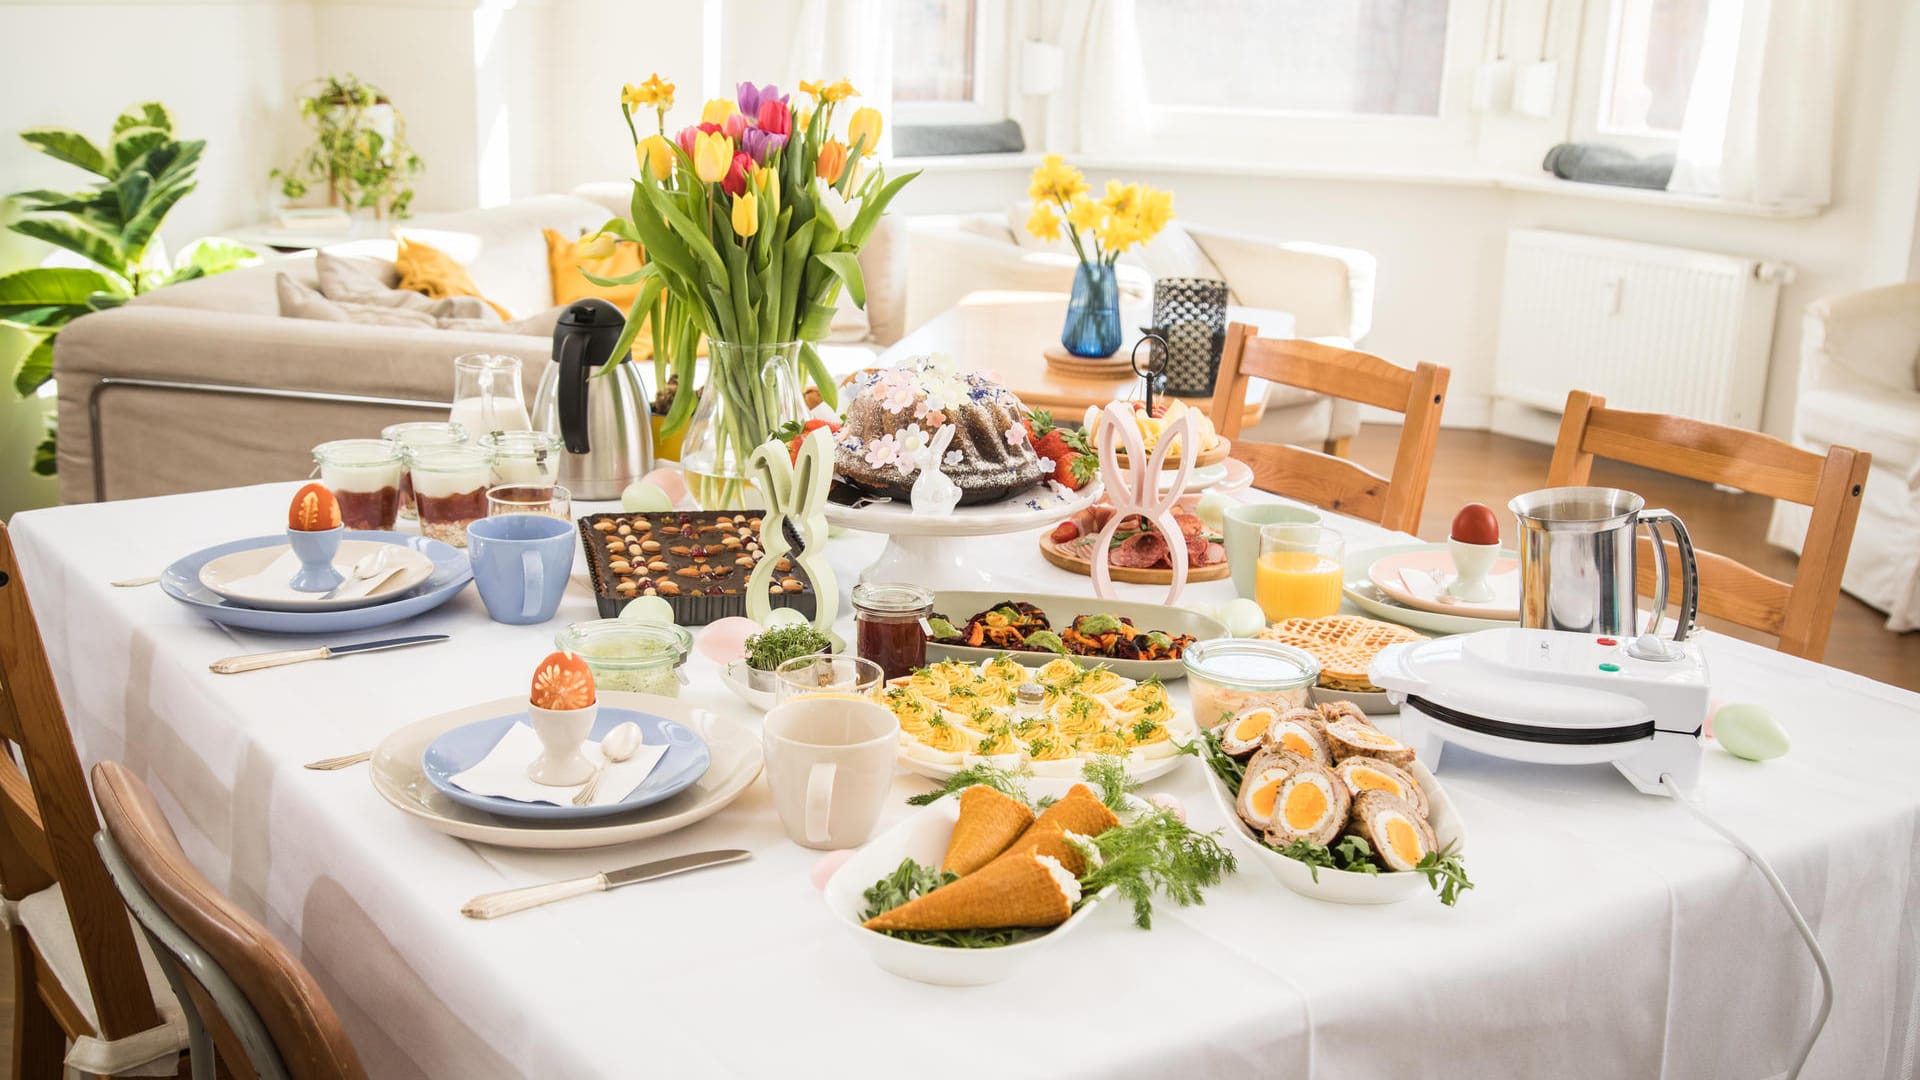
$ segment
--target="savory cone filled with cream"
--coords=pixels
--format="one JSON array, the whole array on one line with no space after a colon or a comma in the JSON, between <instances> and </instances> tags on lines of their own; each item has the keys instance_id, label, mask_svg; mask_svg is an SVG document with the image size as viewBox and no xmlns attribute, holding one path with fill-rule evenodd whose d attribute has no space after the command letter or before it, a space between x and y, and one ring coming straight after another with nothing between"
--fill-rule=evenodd
<instances>
[{"instance_id":1,"label":"savory cone filled with cream","mask_svg":"<svg viewBox=\"0 0 1920 1080\"><path fill-rule=\"evenodd\" d=\"M961 876L970 874L984 866L1004 851L1034 823L1034 816L1030 808L1021 801L991 787L976 784L959 793L959 815L941 865L941 870Z\"/></svg>"},{"instance_id":2,"label":"savory cone filled with cream","mask_svg":"<svg viewBox=\"0 0 1920 1080\"><path fill-rule=\"evenodd\" d=\"M1054 859L1026 851L996 859L986 867L865 921L865 928L878 931L935 931L1057 926L1069 918L1082 893L1076 876Z\"/></svg>"},{"instance_id":3,"label":"savory cone filled with cream","mask_svg":"<svg viewBox=\"0 0 1920 1080\"><path fill-rule=\"evenodd\" d=\"M1085 784L1075 784L1067 795L1044 810L1029 828L1008 847L1009 853L1017 853L1048 831L1070 831L1086 836L1096 836L1120 824L1117 817Z\"/></svg>"}]
</instances>

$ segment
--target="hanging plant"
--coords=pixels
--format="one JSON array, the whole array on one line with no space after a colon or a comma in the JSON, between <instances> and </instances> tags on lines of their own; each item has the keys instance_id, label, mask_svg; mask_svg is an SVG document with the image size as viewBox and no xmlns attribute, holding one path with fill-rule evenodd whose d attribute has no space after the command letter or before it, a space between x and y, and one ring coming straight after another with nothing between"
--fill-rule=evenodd
<instances>
[{"instance_id":1,"label":"hanging plant","mask_svg":"<svg viewBox=\"0 0 1920 1080\"><path fill-rule=\"evenodd\" d=\"M291 200L304 199L316 185L324 185L328 205L354 210L371 210L376 217L406 217L415 193L411 181L423 171L423 163L407 142L405 118L381 89L349 74L319 80L317 93L299 100L300 116L315 132L315 138L288 170L274 169L269 176L279 182L282 195Z\"/></svg>"}]
</instances>

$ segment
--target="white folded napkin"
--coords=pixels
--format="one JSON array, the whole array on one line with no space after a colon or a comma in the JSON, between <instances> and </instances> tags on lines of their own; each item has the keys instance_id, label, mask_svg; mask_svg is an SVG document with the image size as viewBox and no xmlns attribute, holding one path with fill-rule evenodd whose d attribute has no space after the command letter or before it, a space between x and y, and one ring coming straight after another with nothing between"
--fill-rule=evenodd
<instances>
[{"instance_id":1,"label":"white folded napkin","mask_svg":"<svg viewBox=\"0 0 1920 1080\"><path fill-rule=\"evenodd\" d=\"M1517 569L1502 573L1498 572L1491 574L1485 579L1493 593L1491 600L1477 603L1460 600L1445 593L1446 586L1454 580L1456 574L1404 568L1400 571L1400 580L1410 594L1425 602L1441 602L1474 608L1518 609L1520 601L1520 576Z\"/></svg>"},{"instance_id":2,"label":"white folded napkin","mask_svg":"<svg viewBox=\"0 0 1920 1080\"><path fill-rule=\"evenodd\" d=\"M449 778L454 784L474 794L508 798L523 802L571 806L573 797L585 784L558 788L537 783L527 776L527 769L542 753L541 743L528 723L515 723L478 764ZM605 806L620 803L648 777L669 748L663 744L642 744L629 759L609 765L590 805ZM596 766L602 763L598 740L590 740L582 746L582 754Z\"/></svg>"},{"instance_id":3,"label":"white folded napkin","mask_svg":"<svg viewBox=\"0 0 1920 1080\"><path fill-rule=\"evenodd\" d=\"M329 594L298 591L292 588L290 582L301 566L301 559L289 548L265 568L254 575L234 580L226 586L228 592L252 600L285 601L314 600ZM331 593L331 599L350 599L368 595L394 575L407 568L403 559L393 558L384 570L364 579L355 579L351 576L357 560L338 554L332 565L348 580Z\"/></svg>"}]
</instances>

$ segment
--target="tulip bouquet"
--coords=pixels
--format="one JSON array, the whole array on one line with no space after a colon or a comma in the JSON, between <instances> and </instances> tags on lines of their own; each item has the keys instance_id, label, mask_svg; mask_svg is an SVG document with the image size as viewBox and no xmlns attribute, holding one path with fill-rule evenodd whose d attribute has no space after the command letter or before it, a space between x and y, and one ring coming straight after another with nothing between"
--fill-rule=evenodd
<instances>
[{"instance_id":1,"label":"tulip bouquet","mask_svg":"<svg viewBox=\"0 0 1920 1080\"><path fill-rule=\"evenodd\" d=\"M1025 227L1031 235L1048 242L1058 241L1064 229L1080 261L1062 340L1067 350L1082 356L1109 356L1118 349L1120 338L1117 283L1113 266L1121 254L1156 237L1172 218L1172 193L1138 183L1106 182L1103 198L1094 198L1081 171L1065 163L1060 155L1047 155L1031 177L1029 193L1034 205Z\"/></svg>"},{"instance_id":2,"label":"tulip bouquet","mask_svg":"<svg viewBox=\"0 0 1920 1080\"><path fill-rule=\"evenodd\" d=\"M830 406L836 389L812 344L826 337L841 289L864 308L865 286L857 256L891 200L916 173L889 178L872 158L883 122L877 109L857 108L838 131L835 112L855 91L847 81L799 84L807 103L798 107L774 85L739 84L735 98L707 101L699 123L667 137L663 122L673 88L655 76L623 97L623 111L635 140L639 175L634 186L631 220L609 221L603 231L642 243L647 260L638 273L606 283L642 283L615 356L623 356L643 323L652 323L657 378L664 382L670 366L679 381L662 433L687 429L680 457L697 500L707 507L738 506L750 451L805 412L802 388L810 380ZM695 405L694 362L699 337L708 338L709 378ZM632 122L635 108L654 109L657 132L642 139Z\"/></svg>"}]
</instances>

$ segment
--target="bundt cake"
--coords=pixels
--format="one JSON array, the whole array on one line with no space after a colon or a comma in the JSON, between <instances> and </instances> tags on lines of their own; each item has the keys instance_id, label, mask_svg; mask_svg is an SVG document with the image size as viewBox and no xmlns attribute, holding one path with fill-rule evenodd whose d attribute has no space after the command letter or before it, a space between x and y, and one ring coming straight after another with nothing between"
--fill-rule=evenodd
<instances>
[{"instance_id":1,"label":"bundt cake","mask_svg":"<svg viewBox=\"0 0 1920 1080\"><path fill-rule=\"evenodd\" d=\"M1028 412L1014 394L981 373L957 371L950 358L936 355L910 358L893 367L862 372L851 381L841 430L836 443L836 478L867 494L907 500L919 469L936 466L960 488L962 505L990 502L1028 488L1050 474L1050 467L1033 451L1023 422ZM953 425L956 430L942 462L927 461L933 436L944 425Z\"/></svg>"}]
</instances>

